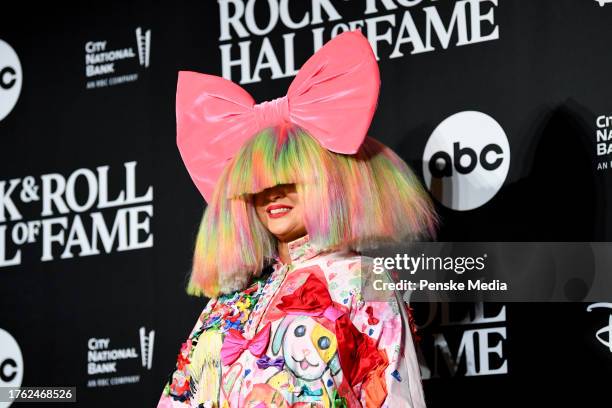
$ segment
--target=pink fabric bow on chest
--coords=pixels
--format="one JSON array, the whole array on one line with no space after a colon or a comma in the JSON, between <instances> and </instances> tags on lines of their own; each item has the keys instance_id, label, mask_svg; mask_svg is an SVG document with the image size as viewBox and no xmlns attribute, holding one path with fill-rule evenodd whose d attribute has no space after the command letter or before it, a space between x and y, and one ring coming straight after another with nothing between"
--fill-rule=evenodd
<instances>
[{"instance_id":1,"label":"pink fabric bow on chest","mask_svg":"<svg viewBox=\"0 0 612 408\"><path fill-rule=\"evenodd\" d=\"M286 124L296 125L306 130L324 147L334 153L355 154L365 138L376 107L380 84L377 62L367 39L358 31L342 33L327 43L304 64L291 84L286 96L256 105L250 94L238 85L220 77L186 71L179 72L176 97L177 145L187 169L200 192L209 202L217 181L226 165L248 139L265 128Z\"/></svg>"},{"instance_id":2,"label":"pink fabric bow on chest","mask_svg":"<svg viewBox=\"0 0 612 408\"><path fill-rule=\"evenodd\" d=\"M271 329L270 323L268 323L250 340L244 338L242 334L237 329L230 329L224 338L221 350L221 357L223 365L232 365L244 351L248 349L255 357L261 357L265 352L268 346Z\"/></svg>"}]
</instances>

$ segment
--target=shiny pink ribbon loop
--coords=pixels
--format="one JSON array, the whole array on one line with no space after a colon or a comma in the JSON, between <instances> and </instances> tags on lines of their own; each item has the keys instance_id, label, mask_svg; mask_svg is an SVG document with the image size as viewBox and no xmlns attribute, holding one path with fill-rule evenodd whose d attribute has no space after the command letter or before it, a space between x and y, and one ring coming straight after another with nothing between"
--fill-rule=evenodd
<instances>
[{"instance_id":1,"label":"shiny pink ribbon loop","mask_svg":"<svg viewBox=\"0 0 612 408\"><path fill-rule=\"evenodd\" d=\"M269 341L271 329L270 323L267 323L262 330L261 330L250 340L244 338L242 334L237 329L230 329L224 338L221 350L221 357L223 365L230 365L234 363L244 351L248 349L255 357L261 357L266 351Z\"/></svg>"},{"instance_id":2,"label":"shiny pink ribbon loop","mask_svg":"<svg viewBox=\"0 0 612 408\"><path fill-rule=\"evenodd\" d=\"M323 316L329 320L334 322L344 314L345 312L333 306L328 306L323 313Z\"/></svg>"},{"instance_id":3,"label":"shiny pink ribbon loop","mask_svg":"<svg viewBox=\"0 0 612 408\"><path fill-rule=\"evenodd\" d=\"M287 123L303 128L325 148L333 152L345 154L355 154L365 138L376 107L380 85L379 73L376 59L366 38L358 31L342 33L328 42L303 65L290 86L286 96L267 102L256 104L250 94L238 85L228 80L215 76L186 71L179 72L176 97L177 144L186 167L198 189L206 200L210 201L216 182L227 164L249 138L265 128Z\"/></svg>"},{"instance_id":4,"label":"shiny pink ribbon loop","mask_svg":"<svg viewBox=\"0 0 612 408\"><path fill-rule=\"evenodd\" d=\"M329 305L324 310L314 311L315 312L307 311L286 311L287 315L299 315L315 317L324 317L329 320L334 322L344 314L346 313L332 305Z\"/></svg>"}]
</instances>

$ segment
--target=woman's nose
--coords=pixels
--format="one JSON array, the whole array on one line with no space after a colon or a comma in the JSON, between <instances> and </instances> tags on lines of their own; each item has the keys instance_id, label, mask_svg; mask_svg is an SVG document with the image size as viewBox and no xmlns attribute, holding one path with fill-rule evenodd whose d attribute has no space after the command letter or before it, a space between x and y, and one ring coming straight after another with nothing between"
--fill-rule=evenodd
<instances>
[{"instance_id":1,"label":"woman's nose","mask_svg":"<svg viewBox=\"0 0 612 408\"><path fill-rule=\"evenodd\" d=\"M268 196L268 200L271 201L275 201L275 200L283 197L284 195L284 191L283 189L279 187L275 187L275 188L270 189Z\"/></svg>"}]
</instances>

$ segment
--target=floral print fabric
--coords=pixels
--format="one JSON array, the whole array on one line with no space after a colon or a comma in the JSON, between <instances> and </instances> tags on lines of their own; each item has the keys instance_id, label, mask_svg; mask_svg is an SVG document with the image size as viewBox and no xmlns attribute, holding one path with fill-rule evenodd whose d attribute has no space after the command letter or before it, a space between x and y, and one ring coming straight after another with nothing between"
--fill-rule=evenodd
<instances>
[{"instance_id":1,"label":"floral print fabric","mask_svg":"<svg viewBox=\"0 0 612 408\"><path fill-rule=\"evenodd\" d=\"M425 407L418 366L406 306L398 296L387 302L368 302L361 297L361 272L363 263L370 260L348 251L326 252L314 247L306 236L288 244L292 264L274 263L272 270L243 291L221 296L208 302L189 337L180 349L175 370L163 390L158 407L361 407ZM331 303L317 309L311 306L324 296ZM306 289L315 286L328 293L309 293ZM295 303L289 313L286 304L291 300ZM303 295L297 300L294 293Z\"/></svg>"}]
</instances>

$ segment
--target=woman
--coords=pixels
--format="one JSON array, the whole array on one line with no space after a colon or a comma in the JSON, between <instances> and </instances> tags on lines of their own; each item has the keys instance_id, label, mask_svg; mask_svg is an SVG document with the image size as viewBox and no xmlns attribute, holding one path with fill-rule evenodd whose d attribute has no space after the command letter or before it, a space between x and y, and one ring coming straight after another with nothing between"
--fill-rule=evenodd
<instances>
[{"instance_id":1,"label":"woman","mask_svg":"<svg viewBox=\"0 0 612 408\"><path fill-rule=\"evenodd\" d=\"M367 271L371 260L359 255L360 250L433 233L436 219L430 202L413 173L395 153L366 134L376 106L380 82L376 60L366 39L359 32L348 32L330 41L306 62L290 86L287 96L257 105L241 87L218 77L181 71L177 88L177 136L180 153L197 187L208 202L197 239L188 293L211 298L179 354L177 365L162 394L159 407L205 406L224 407L421 407L425 406L405 303L397 296L385 302L374 302L362 297L362 271Z\"/></svg>"}]
</instances>

